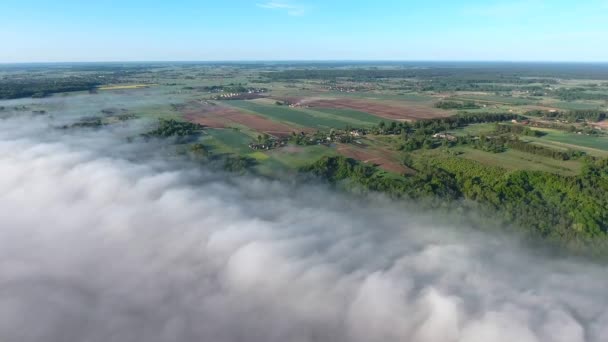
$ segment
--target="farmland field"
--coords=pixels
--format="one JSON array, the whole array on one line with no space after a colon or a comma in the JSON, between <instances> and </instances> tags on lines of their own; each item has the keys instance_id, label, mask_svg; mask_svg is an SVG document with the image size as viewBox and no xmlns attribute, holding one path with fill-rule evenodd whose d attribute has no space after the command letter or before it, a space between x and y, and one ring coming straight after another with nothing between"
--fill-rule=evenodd
<instances>
[{"instance_id":1,"label":"farmland field","mask_svg":"<svg viewBox=\"0 0 608 342\"><path fill-rule=\"evenodd\" d=\"M576 174L580 171L581 165L576 161L562 161L535 155L531 155L527 153L515 150L510 150L500 153L493 153L471 148L460 148L456 150L463 152L459 157L476 161L489 166L497 166L509 170L526 170L541 171L561 174L566 175L572 175Z\"/></svg>"},{"instance_id":2,"label":"farmland field","mask_svg":"<svg viewBox=\"0 0 608 342\"><path fill-rule=\"evenodd\" d=\"M382 118L392 120L408 120L425 119L451 115L444 111L438 110L428 106L418 105L405 105L399 106L392 104L385 104L379 101L348 99L326 99L322 100L305 101L305 104L312 108L339 109L346 109L369 113Z\"/></svg>"},{"instance_id":3,"label":"farmland field","mask_svg":"<svg viewBox=\"0 0 608 342\"><path fill-rule=\"evenodd\" d=\"M230 101L229 105L238 108L246 110L279 122L294 125L297 127L307 127L319 129L326 128L344 128L349 124L348 120L345 120L339 117L325 117L320 115L316 116L311 113L304 110L292 109L284 106L270 105L264 105L256 103L252 101Z\"/></svg>"},{"instance_id":4,"label":"farmland field","mask_svg":"<svg viewBox=\"0 0 608 342\"><path fill-rule=\"evenodd\" d=\"M308 146L304 147L296 146L291 146L281 150L274 150L268 153L271 158L281 164L283 167L295 169L308 165L313 162L324 156L331 156L337 154L334 148L316 145L317 146Z\"/></svg>"},{"instance_id":5,"label":"farmland field","mask_svg":"<svg viewBox=\"0 0 608 342\"><path fill-rule=\"evenodd\" d=\"M376 148L374 149L363 148L359 146L342 144L337 146L337 151L338 153L347 157L355 159L366 164L378 166L380 168L386 171L400 175L408 173L413 175L413 171L396 160L395 161L393 155L385 150Z\"/></svg>"},{"instance_id":6,"label":"farmland field","mask_svg":"<svg viewBox=\"0 0 608 342\"><path fill-rule=\"evenodd\" d=\"M313 112L324 113L334 117L338 117L343 120L348 121L351 125L359 127L360 126L365 126L376 125L382 121L386 121L385 120L376 116L363 112L354 110L344 109L322 108L315 108Z\"/></svg>"},{"instance_id":7,"label":"farmland field","mask_svg":"<svg viewBox=\"0 0 608 342\"><path fill-rule=\"evenodd\" d=\"M458 129L456 129L452 132L457 136L476 135L484 134L487 134L493 131L495 127L495 123L488 123L484 124L480 124L470 125L466 127Z\"/></svg>"},{"instance_id":8,"label":"farmland field","mask_svg":"<svg viewBox=\"0 0 608 342\"><path fill-rule=\"evenodd\" d=\"M238 126L244 126L259 132L271 134L277 136L285 136L298 131L297 127L287 125L262 116L253 114L234 108L228 106L203 104L204 105L192 105L182 111L186 120L213 128L224 128Z\"/></svg>"},{"instance_id":9,"label":"farmland field","mask_svg":"<svg viewBox=\"0 0 608 342\"><path fill-rule=\"evenodd\" d=\"M236 152L241 153L248 153L251 151L246 147L253 139L253 138L235 129L209 129L201 139L202 142L210 144L214 147L214 152L228 153L232 153Z\"/></svg>"},{"instance_id":10,"label":"farmland field","mask_svg":"<svg viewBox=\"0 0 608 342\"><path fill-rule=\"evenodd\" d=\"M266 71L232 65L220 67L208 66L168 67L131 74L123 79L112 78L98 87L99 93L91 94L80 92L59 94L36 102L29 110L54 114L60 111L74 115L133 115L152 123L157 119L183 120L202 125L207 129L199 140L215 152L245 155L255 159L268 175L273 169L301 167L327 155L343 155L396 173L413 172L401 165L407 140L419 140L416 144L409 144L407 149L434 148L447 145L431 133L416 137L412 128L405 134L399 134L401 127L393 135L378 128L382 125L422 122L451 116L462 112L456 109L440 109L433 106L439 101L471 101L479 108L466 110L469 114L481 117L492 114L524 114L531 110L543 111L593 109L602 107L603 101L562 101L547 90L543 97L523 98L517 82L511 83L498 79L492 85L504 88L512 87L513 91L492 92L440 89L441 83L423 77L358 79L353 78L305 79L271 80L264 77ZM496 126L494 122L460 126L444 130L460 139L447 146L463 153L460 157L510 169L525 169L572 175L583 162L572 159L566 163L549 158L512 150L503 153L493 154L462 146L460 140L473 139L482 135L492 136ZM541 137L526 136L519 138L558 152L579 151L595 157L608 156L608 135L604 134L605 122L590 123L600 134L589 135L584 122L574 123L581 135L550 129L539 129L548 133ZM253 152L248 146L266 134L276 139L289 140L279 148ZM334 130L340 135L346 127L365 131L368 135L354 136L342 143L323 136ZM248 91L253 100L224 100L217 95L232 92L239 87ZM589 82L565 78L557 88L586 87ZM586 93L600 95L608 92L602 81L596 81L596 85ZM78 103L79 110L66 110L63 102ZM415 84L431 82L433 90L425 91ZM546 87L543 82L532 82L525 86ZM305 134L299 141L293 140L293 134ZM487 83L479 82L474 87L484 87ZM117 122L110 117L102 122ZM277 68L288 73L289 69ZM23 100L11 100L16 104Z\"/></svg>"},{"instance_id":11,"label":"farmland field","mask_svg":"<svg viewBox=\"0 0 608 342\"><path fill-rule=\"evenodd\" d=\"M570 133L561 131L544 129L538 129L546 132L546 135L540 138L527 137L527 139L540 142L549 143L566 148L573 149L580 149L586 151L591 154L597 154L603 156L608 156L608 136L590 136L583 134Z\"/></svg>"},{"instance_id":12,"label":"farmland field","mask_svg":"<svg viewBox=\"0 0 608 342\"><path fill-rule=\"evenodd\" d=\"M493 104L516 105L526 105L535 103L535 101L523 98L517 97L511 97L491 95L459 95L449 99L457 100L472 101L483 103Z\"/></svg>"},{"instance_id":13,"label":"farmland field","mask_svg":"<svg viewBox=\"0 0 608 342\"><path fill-rule=\"evenodd\" d=\"M550 105L557 108L567 110L578 110L595 109L602 108L602 104L603 103L581 102L583 101L570 102L557 101L553 102L546 102L546 104ZM603 107L606 107L605 104Z\"/></svg>"}]
</instances>

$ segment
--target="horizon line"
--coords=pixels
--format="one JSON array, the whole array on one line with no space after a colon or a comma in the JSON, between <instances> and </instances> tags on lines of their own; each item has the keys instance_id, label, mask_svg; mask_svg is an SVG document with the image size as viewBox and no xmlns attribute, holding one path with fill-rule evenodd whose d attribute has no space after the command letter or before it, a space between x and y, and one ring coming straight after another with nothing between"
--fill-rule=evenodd
<instances>
[{"instance_id":1,"label":"horizon line","mask_svg":"<svg viewBox=\"0 0 608 342\"><path fill-rule=\"evenodd\" d=\"M104 60L72 61L39 61L17 62L0 62L0 65L25 65L48 64L98 64L123 63L127 64L136 63L144 63L148 64L155 63L247 63L342 63L346 62L359 63L514 63L559 64L559 63L568 64L608 64L608 60L602 61L566 60L470 60L455 60L413 59L410 60L406 59L279 59L275 60L269 59L227 59L223 60Z\"/></svg>"}]
</instances>

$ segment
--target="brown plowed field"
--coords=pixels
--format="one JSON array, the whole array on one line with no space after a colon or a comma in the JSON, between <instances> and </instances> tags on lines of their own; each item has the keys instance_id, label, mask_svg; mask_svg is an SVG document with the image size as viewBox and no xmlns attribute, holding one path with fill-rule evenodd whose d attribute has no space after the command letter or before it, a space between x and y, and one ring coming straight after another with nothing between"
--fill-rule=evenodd
<instances>
[{"instance_id":1,"label":"brown plowed field","mask_svg":"<svg viewBox=\"0 0 608 342\"><path fill-rule=\"evenodd\" d=\"M212 128L226 128L229 123L227 120L221 117L213 117L200 115L192 112L184 113L184 118L188 121L194 123L200 124Z\"/></svg>"},{"instance_id":2,"label":"brown plowed field","mask_svg":"<svg viewBox=\"0 0 608 342\"><path fill-rule=\"evenodd\" d=\"M605 120L600 122L594 123L591 124L594 126L599 127L604 130L608 129L608 120Z\"/></svg>"},{"instance_id":3,"label":"brown plowed field","mask_svg":"<svg viewBox=\"0 0 608 342\"><path fill-rule=\"evenodd\" d=\"M338 144L337 151L344 156L366 163L376 165L387 171L399 174L414 174L414 171L398 163L391 160L380 153L377 154L367 150L350 145Z\"/></svg>"},{"instance_id":4,"label":"brown plowed field","mask_svg":"<svg viewBox=\"0 0 608 342\"><path fill-rule=\"evenodd\" d=\"M248 127L255 131L267 133L276 136L285 136L289 135L293 132L300 132L300 130L287 125L270 120L260 116L243 112L237 109L216 105L202 104L190 105L183 112L185 119L191 122L198 123L213 128L224 128L236 124Z\"/></svg>"},{"instance_id":5,"label":"brown plowed field","mask_svg":"<svg viewBox=\"0 0 608 342\"><path fill-rule=\"evenodd\" d=\"M345 99L336 99L316 100L304 103L309 107L344 109L350 109L368 113L380 117L392 120L403 121L407 121L449 116L451 114L440 110L419 105L405 105L401 106L389 105L369 100Z\"/></svg>"}]
</instances>

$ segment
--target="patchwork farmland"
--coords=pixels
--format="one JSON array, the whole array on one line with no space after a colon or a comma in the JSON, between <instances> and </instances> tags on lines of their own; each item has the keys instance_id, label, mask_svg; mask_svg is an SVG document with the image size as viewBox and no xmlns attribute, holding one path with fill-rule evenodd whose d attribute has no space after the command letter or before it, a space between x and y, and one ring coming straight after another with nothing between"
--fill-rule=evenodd
<instances>
[{"instance_id":1,"label":"patchwork farmland","mask_svg":"<svg viewBox=\"0 0 608 342\"><path fill-rule=\"evenodd\" d=\"M294 91L279 82L274 87L277 95L272 90L262 96L239 96L223 97L213 94L189 102L179 110L185 120L217 130L239 130L241 145L248 140L263 151L257 150L252 156L267 167L282 165L301 165L287 160L303 158L313 146L304 146L285 150L287 154L293 154L294 158L287 158L285 153L266 150L277 147L275 143L264 144L266 137L283 141L299 136L310 144L314 138L318 145L324 145L315 150L314 156L342 155L396 174L414 174L414 170L403 164L402 155L403 144L397 139L357 136L355 144L338 143L318 137L318 132L342 131L352 129L372 130L383 125L390 125L448 118L459 112L435 107L437 101L450 101L476 103L478 109L473 109L471 113L496 113L507 112L524 114L529 111L554 112L560 110L553 106L554 100L535 103L531 98L507 97L494 94L465 92L461 94L445 93L426 95L417 93L400 95L387 93L366 94L362 93L328 94L324 89L308 89L304 92ZM570 161L567 167L560 167L549 158L527 157L524 152L512 151L503 155L492 155L487 152L466 148L457 150L469 159L488 164L500 164L500 160L507 161L506 168L514 170L527 167L531 169L566 174L576 173L578 162ZM608 154L604 138L567 134L557 131L551 131L543 137L528 137L526 141L551 149L562 151L579 150L590 155L603 156ZM464 138L473 134L490 134L495 124L468 125L463 131L453 131L454 136ZM211 139L224 140L227 135L211 134ZM218 146L232 146L222 141L218 141ZM605 122L598 122L595 126L601 129ZM540 120L544 125L551 121Z\"/></svg>"},{"instance_id":2,"label":"patchwork farmland","mask_svg":"<svg viewBox=\"0 0 608 342\"><path fill-rule=\"evenodd\" d=\"M389 120L404 121L408 121L441 117L448 117L450 113L425 106L404 103L400 106L384 104L380 102L369 100L363 100L347 98L339 99L315 100L309 102L301 101L309 107L316 108L347 109L367 113Z\"/></svg>"},{"instance_id":3,"label":"patchwork farmland","mask_svg":"<svg viewBox=\"0 0 608 342\"><path fill-rule=\"evenodd\" d=\"M575 79L564 73L561 79L533 76L533 71L512 70L497 78L496 70L445 68L412 69L389 66L358 68L319 65L308 71L292 66L202 66L146 68L122 77L107 76L107 81L90 90L90 85L100 79L96 74L90 82L78 87L86 91L54 96L49 105L32 108L32 112L54 114L62 107L62 98L68 96L71 102L79 102L80 108L73 116L82 115L84 107L88 116L101 118L81 125L107 124L131 117L188 121L205 127L198 142L217 153L247 156L268 174L281 168L295 170L325 156L342 155L379 168L391 174L412 174L416 159L424 160L428 150L511 170L539 170L565 175L575 175L584 161L581 155L598 158L608 156L605 113L608 109L608 82L601 80ZM496 133L496 120L522 127L512 130L509 137ZM44 85L50 93L66 88L52 82ZM458 123L454 117L472 115L477 119ZM519 139L518 151L511 148L509 139ZM4 96L11 97L20 93L7 92ZM494 136L500 136L500 142L491 141ZM101 107L101 113L89 111Z\"/></svg>"},{"instance_id":4,"label":"patchwork farmland","mask_svg":"<svg viewBox=\"0 0 608 342\"><path fill-rule=\"evenodd\" d=\"M312 133L319 130L374 127L383 122L420 119L447 116L448 114L429 107L418 105L410 105L404 101L400 106L391 101L391 105L384 105L375 101L359 99L324 99L282 98L286 103L297 102L293 105L278 105L279 100L265 99L215 101L203 100L190 102L181 109L184 119L214 129L224 129L239 128L249 132L254 141L256 134L265 134L282 140L294 134ZM389 172L400 174L414 172L402 164L393 147L380 145L356 146L341 144L330 144L324 154L336 153L368 164L377 166ZM308 147L304 147L292 153L304 153Z\"/></svg>"}]
</instances>

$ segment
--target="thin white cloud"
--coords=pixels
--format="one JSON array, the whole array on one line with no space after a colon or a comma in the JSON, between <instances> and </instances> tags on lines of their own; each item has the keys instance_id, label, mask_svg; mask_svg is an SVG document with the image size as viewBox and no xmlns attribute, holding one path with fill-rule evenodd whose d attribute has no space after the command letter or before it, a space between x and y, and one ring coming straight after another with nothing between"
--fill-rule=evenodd
<instances>
[{"instance_id":1,"label":"thin white cloud","mask_svg":"<svg viewBox=\"0 0 608 342\"><path fill-rule=\"evenodd\" d=\"M306 8L301 5L289 2L283 1L270 1L266 2L257 4L257 7L265 9L274 10L278 10L285 11L288 15L293 16L303 16L306 12Z\"/></svg>"}]
</instances>

